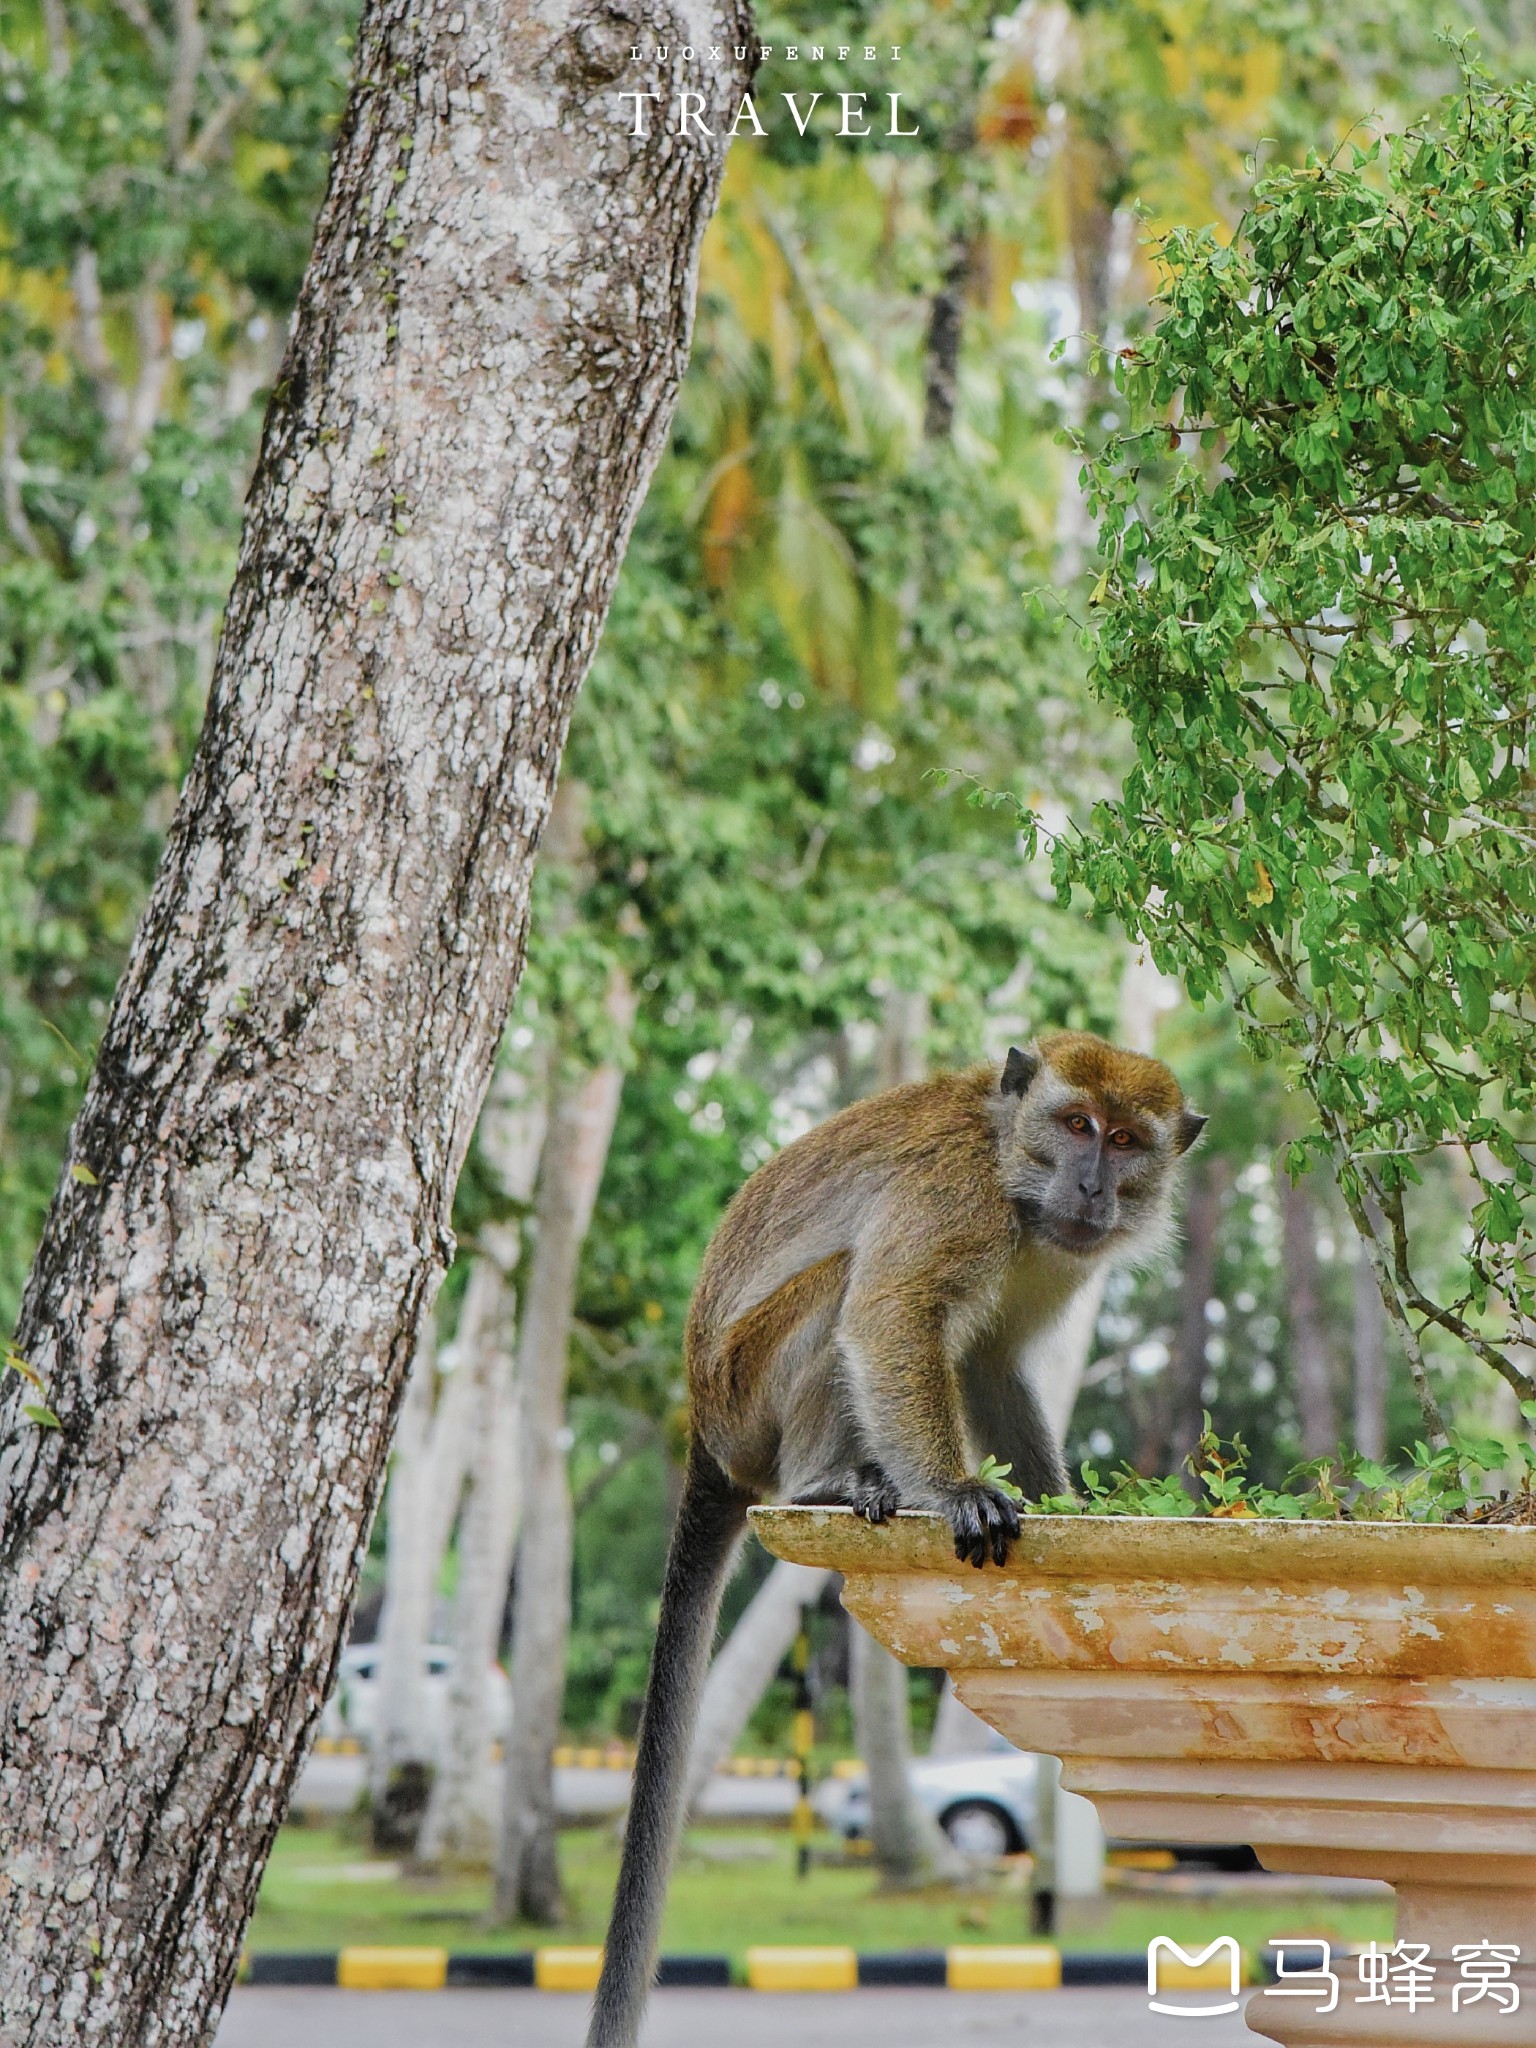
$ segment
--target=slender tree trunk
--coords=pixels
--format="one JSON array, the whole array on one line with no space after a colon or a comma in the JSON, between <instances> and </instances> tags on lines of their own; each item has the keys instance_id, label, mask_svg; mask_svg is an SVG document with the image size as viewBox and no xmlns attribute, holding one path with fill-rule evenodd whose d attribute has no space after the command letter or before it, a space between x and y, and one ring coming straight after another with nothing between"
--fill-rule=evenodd
<instances>
[{"instance_id":1,"label":"slender tree trunk","mask_svg":"<svg viewBox=\"0 0 1536 2048\"><path fill-rule=\"evenodd\" d=\"M1282 1222L1282 1253L1287 1295L1287 1318L1293 1380L1304 1456L1310 1459L1338 1451L1339 1431L1331 1362L1323 1328L1317 1259L1315 1203L1306 1181L1294 1183L1282 1173L1278 1190Z\"/></svg>"},{"instance_id":2,"label":"slender tree trunk","mask_svg":"<svg viewBox=\"0 0 1536 2048\"><path fill-rule=\"evenodd\" d=\"M437 1588L468 1468L474 1421L475 1388L464 1361L475 1357L479 1325L487 1307L486 1288L471 1278L452 1343L438 1351L430 1324L424 1324L418 1362L425 1352L426 1386L436 1386L435 1404L420 1429L397 1430L387 1501L385 1596L379 1626L379 1690L370 1746L369 1786L375 1845L392 1853L413 1846L437 1755L427 1710L424 1662L433 1627ZM420 1398L413 1385L406 1402Z\"/></svg>"},{"instance_id":3,"label":"slender tree trunk","mask_svg":"<svg viewBox=\"0 0 1536 2048\"><path fill-rule=\"evenodd\" d=\"M872 1848L884 1884L909 1885L958 1872L959 1861L938 1826L918 1799L910 1780L911 1747L910 1708L905 1667L850 1616L850 1688L856 1745L869 1773ZM892 989L885 997L879 1067L880 1086L889 1088L922 1078L927 1070L926 1047L930 1008L925 994Z\"/></svg>"},{"instance_id":4,"label":"slender tree trunk","mask_svg":"<svg viewBox=\"0 0 1536 2048\"><path fill-rule=\"evenodd\" d=\"M429 1864L448 1858L489 1863L491 1853L488 1673L495 1657L515 1538L520 1492L517 1397L513 1368L514 1296L505 1276L504 1255L515 1260L516 1234L507 1231L500 1258L487 1251L476 1263L475 1277L495 1293L482 1322L474 1357L459 1368L474 1382L474 1443L458 1536L458 1571L450 1634L454 1658L437 1769L415 1851L418 1862Z\"/></svg>"},{"instance_id":5,"label":"slender tree trunk","mask_svg":"<svg viewBox=\"0 0 1536 2048\"><path fill-rule=\"evenodd\" d=\"M1225 1162L1219 1157L1196 1154L1189 1179L1185 1219L1185 1256L1180 1291L1180 1320L1173 1354L1165 1374L1168 1396L1159 1406L1161 1427L1156 1430L1156 1441L1145 1440L1137 1456L1142 1471L1179 1471L1200 1437L1203 1411L1202 1386L1206 1368L1205 1351L1209 1330L1205 1307L1212 1297L1219 1258L1219 1231L1226 1174Z\"/></svg>"},{"instance_id":6,"label":"slender tree trunk","mask_svg":"<svg viewBox=\"0 0 1536 2048\"><path fill-rule=\"evenodd\" d=\"M491 1288L493 1297L478 1327L473 1364L475 1437L458 1537L458 1573L450 1635L455 1659L448 1687L441 1754L416 1849L417 1862L490 1862L494 1846L489 1679L499 1641L521 1502L521 1465L514 1340L515 1296L510 1282L520 1254L521 1226L510 1222L487 1226L480 1235L483 1249L470 1284ZM520 1203L532 1198L547 1119L548 1061L540 1058L532 1081L503 1067L488 1096L478 1135L479 1148L499 1180L503 1194Z\"/></svg>"},{"instance_id":7,"label":"slender tree trunk","mask_svg":"<svg viewBox=\"0 0 1536 2048\"><path fill-rule=\"evenodd\" d=\"M685 1798L686 1810L696 1810L716 1771L731 1754L798 1634L803 1608L818 1600L829 1574L826 1570L777 1561L715 1657L703 1692L693 1740Z\"/></svg>"},{"instance_id":8,"label":"slender tree trunk","mask_svg":"<svg viewBox=\"0 0 1536 2048\"><path fill-rule=\"evenodd\" d=\"M426 1640L429 1581L423 1566L430 1445L437 1374L433 1324L425 1322L411 1367L394 1441L386 1497L385 1591L377 1628L381 1666L371 1738L369 1789L373 1803L381 1798L395 1757L424 1757L426 1740L419 1651ZM408 1644L415 1655L401 1654Z\"/></svg>"},{"instance_id":9,"label":"slender tree trunk","mask_svg":"<svg viewBox=\"0 0 1536 2048\"><path fill-rule=\"evenodd\" d=\"M850 1617L850 1688L856 1746L869 1776L871 1842L875 1862L885 1887L905 1887L957 1876L964 1865L937 1824L913 1793L910 1774L912 1756L907 1669Z\"/></svg>"},{"instance_id":10,"label":"slender tree trunk","mask_svg":"<svg viewBox=\"0 0 1536 2048\"><path fill-rule=\"evenodd\" d=\"M522 958L529 878L576 688L589 663L633 518L663 445L686 356L698 245L715 196L725 141L632 132L616 91L699 89L708 128L721 138L745 79L746 13L727 1L647 22L576 0L369 0L358 32L358 71L257 472L202 740L107 1029L23 1303L17 1336L63 1426L35 1429L13 1375L0 1420L0 2028L12 2048L201 2048L229 1991L263 1863L332 1680L407 1368L451 1248L450 1205Z\"/></svg>"},{"instance_id":11,"label":"slender tree trunk","mask_svg":"<svg viewBox=\"0 0 1536 2048\"><path fill-rule=\"evenodd\" d=\"M940 1696L929 1751L930 1758L952 1758L982 1753L990 1747L993 1730L961 1702L954 1690L952 1679L946 1674Z\"/></svg>"},{"instance_id":12,"label":"slender tree trunk","mask_svg":"<svg viewBox=\"0 0 1536 2048\"><path fill-rule=\"evenodd\" d=\"M924 352L924 439L931 441L949 441L952 437L958 402L958 373L964 325L964 296L971 269L971 245L967 235L958 233L952 241L947 258L943 285L931 302Z\"/></svg>"},{"instance_id":13,"label":"slender tree trunk","mask_svg":"<svg viewBox=\"0 0 1536 2048\"><path fill-rule=\"evenodd\" d=\"M481 1297L472 1287L466 1295L454 1341L439 1354L426 1324L391 1462L385 1531L385 1597L379 1620L379 1696L369 1751L369 1797L375 1809L375 1840L382 1850L412 1846L436 1757L426 1706L426 1648L431 1639L438 1581L469 1463L475 1389L462 1359L473 1354L473 1331ZM436 1403L416 1426L411 1404L418 1400L418 1371L429 1402L436 1385Z\"/></svg>"},{"instance_id":14,"label":"slender tree trunk","mask_svg":"<svg viewBox=\"0 0 1536 2048\"><path fill-rule=\"evenodd\" d=\"M1386 1317L1376 1277L1366 1253L1359 1251L1353 1270L1353 1420L1355 1448L1368 1458L1381 1461L1386 1455L1386 1409L1387 1387Z\"/></svg>"},{"instance_id":15,"label":"slender tree trunk","mask_svg":"<svg viewBox=\"0 0 1536 2048\"><path fill-rule=\"evenodd\" d=\"M432 1427L437 1368L431 1320L423 1324L396 1436L387 1496L385 1595L379 1626L379 1676L369 1754L370 1821L374 1846L389 1853L408 1845L421 1812L430 1766L431 1745L423 1670L437 1557L429 1551Z\"/></svg>"},{"instance_id":16,"label":"slender tree trunk","mask_svg":"<svg viewBox=\"0 0 1536 2048\"><path fill-rule=\"evenodd\" d=\"M496 1875L496 1910L502 1919L555 1925L564 1914L557 1853L552 1757L559 1736L570 1613L573 1514L568 1480L565 1385L579 1262L616 1120L622 1082L620 1069L608 1065L556 1081L544 1152L536 1214L537 1241L525 1291L518 1360L524 1513L513 1600L512 1726L507 1745ZM614 1021L627 1030L635 1005L627 986L615 982L608 998Z\"/></svg>"}]
</instances>

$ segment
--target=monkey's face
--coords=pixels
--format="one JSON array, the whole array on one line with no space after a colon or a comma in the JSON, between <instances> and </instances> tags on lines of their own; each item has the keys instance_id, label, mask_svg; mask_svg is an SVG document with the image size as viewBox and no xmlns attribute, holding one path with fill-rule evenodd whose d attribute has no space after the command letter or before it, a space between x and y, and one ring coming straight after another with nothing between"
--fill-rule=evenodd
<instances>
[{"instance_id":1,"label":"monkey's face","mask_svg":"<svg viewBox=\"0 0 1536 2048\"><path fill-rule=\"evenodd\" d=\"M1047 1059L1011 1054L1001 1095L1017 1105L998 1131L1002 1183L1026 1231L1067 1253L1088 1257L1109 1253L1132 1259L1152 1253L1167 1236L1177 1159L1198 1134L1204 1119L1127 1098L1123 1091L1102 1092L1083 1084L1083 1076L1059 1073Z\"/></svg>"}]
</instances>

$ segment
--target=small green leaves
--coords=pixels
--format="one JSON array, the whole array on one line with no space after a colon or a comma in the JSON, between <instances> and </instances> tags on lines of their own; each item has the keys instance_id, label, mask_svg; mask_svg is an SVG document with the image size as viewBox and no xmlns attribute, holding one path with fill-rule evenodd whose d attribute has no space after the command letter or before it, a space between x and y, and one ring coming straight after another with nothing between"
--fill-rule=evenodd
<instances>
[{"instance_id":1,"label":"small green leaves","mask_svg":"<svg viewBox=\"0 0 1536 2048\"><path fill-rule=\"evenodd\" d=\"M1536 91L1496 89L1470 69L1437 130L1267 175L1232 241L1178 229L1165 242L1164 319L1119 371L1136 423L1086 469L1102 535L1090 641L1094 685L1130 722L1137 760L1119 801L1098 806L1092 835L1055 844L1052 876L1062 901L1078 886L1146 942L1197 999L1233 995L1248 1043L1266 1042L1311 1096L1325 1150L1363 1228L1454 1145L1476 1190L1466 1259L1433 1300L1402 1221L1387 1267L1399 1327L1458 1336L1526 1396L1536 1387L1517 1347L1536 1345L1536 1144L1488 1135L1536 1125L1536 1011L1528 1000L1536 948L1536 838L1530 806L1536 687L1528 576L1536 555L1536 258L1523 223L1536 218ZM1216 434L1219 463L1171 460L1168 446ZM1440 1434L1427 1377L1419 1375L1427 1429Z\"/></svg>"},{"instance_id":2,"label":"small green leaves","mask_svg":"<svg viewBox=\"0 0 1536 2048\"><path fill-rule=\"evenodd\" d=\"M15 1371L40 1393L47 1391L41 1376L23 1355L10 1343L6 1341L0 1361L4 1367Z\"/></svg>"},{"instance_id":3,"label":"small green leaves","mask_svg":"<svg viewBox=\"0 0 1536 2048\"><path fill-rule=\"evenodd\" d=\"M13 1370L41 1395L46 1392L45 1383L38 1372L8 1339L0 1349L0 1367ZM52 1409L41 1402L23 1404L22 1413L36 1425L43 1428L56 1429L61 1427L59 1419Z\"/></svg>"},{"instance_id":4,"label":"small green leaves","mask_svg":"<svg viewBox=\"0 0 1536 2048\"><path fill-rule=\"evenodd\" d=\"M976 1475L979 1482L1017 1502L1024 1501L1024 1493L1010 1478L1013 1468L1012 1463L1001 1464L989 1453L982 1461Z\"/></svg>"},{"instance_id":5,"label":"small green leaves","mask_svg":"<svg viewBox=\"0 0 1536 2048\"><path fill-rule=\"evenodd\" d=\"M1456 1437L1436 1452L1421 1442L1414 1449L1412 1471L1396 1474L1380 1463L1344 1449L1295 1467L1277 1489L1250 1477L1248 1448L1239 1436L1226 1441L1216 1436L1207 1413L1199 1442L1186 1462L1188 1485L1175 1477L1146 1478L1123 1465L1106 1481L1089 1462L1082 1466L1083 1495L1049 1497L1026 1507L1030 1513L1233 1519L1335 1520L1440 1523L1447 1521L1518 1520L1536 1522L1536 1447L1522 1445L1513 1454L1505 1443ZM1512 1461L1523 1471L1520 1495L1492 1491Z\"/></svg>"},{"instance_id":6,"label":"small green leaves","mask_svg":"<svg viewBox=\"0 0 1536 2048\"><path fill-rule=\"evenodd\" d=\"M76 1162L70 1166L70 1178L79 1184L92 1187L99 1186L99 1179L93 1171L82 1163Z\"/></svg>"}]
</instances>

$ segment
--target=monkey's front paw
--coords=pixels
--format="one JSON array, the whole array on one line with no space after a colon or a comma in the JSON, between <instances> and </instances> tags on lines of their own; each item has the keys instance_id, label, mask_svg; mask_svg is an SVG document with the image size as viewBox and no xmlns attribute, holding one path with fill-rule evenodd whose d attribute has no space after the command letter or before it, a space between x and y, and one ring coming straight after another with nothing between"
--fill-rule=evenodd
<instances>
[{"instance_id":1,"label":"monkey's front paw","mask_svg":"<svg viewBox=\"0 0 1536 2048\"><path fill-rule=\"evenodd\" d=\"M860 1517L875 1525L882 1525L895 1515L900 1506L900 1498L894 1485L885 1474L875 1467L867 1467L861 1470L851 1491L849 1503Z\"/></svg>"},{"instance_id":2,"label":"monkey's front paw","mask_svg":"<svg viewBox=\"0 0 1536 2048\"><path fill-rule=\"evenodd\" d=\"M1020 1532L1021 1522L1017 1505L1005 1494L976 1480L956 1488L947 1511L954 1534L956 1558L981 1569L989 1557L999 1566L1006 1562L1011 1544Z\"/></svg>"}]
</instances>

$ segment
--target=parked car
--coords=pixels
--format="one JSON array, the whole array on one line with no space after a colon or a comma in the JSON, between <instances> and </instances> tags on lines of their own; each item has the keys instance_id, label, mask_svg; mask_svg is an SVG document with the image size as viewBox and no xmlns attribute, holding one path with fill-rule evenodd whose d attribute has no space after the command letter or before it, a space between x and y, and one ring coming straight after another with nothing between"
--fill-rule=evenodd
<instances>
[{"instance_id":1,"label":"parked car","mask_svg":"<svg viewBox=\"0 0 1536 2048\"><path fill-rule=\"evenodd\" d=\"M381 1649L377 1643L351 1645L341 1655L337 1688L327 1705L320 1733L333 1737L355 1737L367 1743L372 1736L376 1722ZM430 1645L425 1648L423 1665L427 1722L436 1743L446 1722L448 1688L454 1664L454 1651L447 1645ZM490 1664L486 1674L491 1739L503 1741L511 1724L511 1693L509 1677L499 1664Z\"/></svg>"},{"instance_id":2,"label":"parked car","mask_svg":"<svg viewBox=\"0 0 1536 2048\"><path fill-rule=\"evenodd\" d=\"M1004 1744L1001 1749L944 1759L914 1759L910 1779L921 1803L937 1820L954 1846L969 1857L994 1858L1026 1850L1033 1830L1037 1758ZM869 1794L867 1777L832 1781L843 1789L840 1799L831 1787L822 1807L827 1821L849 1840L866 1836L869 1828Z\"/></svg>"},{"instance_id":3,"label":"parked car","mask_svg":"<svg viewBox=\"0 0 1536 2048\"><path fill-rule=\"evenodd\" d=\"M987 1730L987 1748L955 1757L913 1759L910 1780L922 1804L936 1819L958 1851L979 1859L991 1859L1028 1850L1034 1826L1038 1757L1016 1750L999 1733ZM826 1823L850 1840L867 1836L870 1823L868 1777L857 1775L825 1785L816 1801ZM1195 1863L1230 1872L1248 1872L1260 1867L1252 1850L1243 1845L1159 1844L1179 1863ZM1150 1844L1110 1844L1142 1851Z\"/></svg>"}]
</instances>

